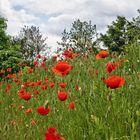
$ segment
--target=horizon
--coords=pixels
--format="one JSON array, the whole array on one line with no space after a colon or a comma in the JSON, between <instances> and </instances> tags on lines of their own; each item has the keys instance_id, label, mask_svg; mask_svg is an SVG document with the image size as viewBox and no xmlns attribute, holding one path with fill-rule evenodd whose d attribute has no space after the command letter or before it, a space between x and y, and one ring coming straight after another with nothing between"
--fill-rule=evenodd
<instances>
[{"instance_id":1,"label":"horizon","mask_svg":"<svg viewBox=\"0 0 140 140\"><path fill-rule=\"evenodd\" d=\"M99 33L105 33L108 24L111 24L116 18L116 16L125 16L127 20L131 20L132 18L137 16L137 11L140 7L140 1L136 0L130 1L132 0L123 0L125 1L117 0L119 1L113 0L100 0L100 2L96 0L70 0L72 1L68 2L65 0L58 0L60 1L51 0L53 1L43 0L38 1L34 0L28 0L28 2L24 0L0 0L0 14L6 18L8 19L7 26L8 24L7 33L14 36L18 34L24 25L29 26L36 26L40 28L40 31L44 37L48 37L46 41L47 45L52 47L52 49L56 49L58 45L57 46L57 41L60 41L61 37L61 34L65 28L69 30L72 24L76 19L80 19L82 21L87 21L91 20L91 22L93 25L95 24Z\"/></svg>"}]
</instances>

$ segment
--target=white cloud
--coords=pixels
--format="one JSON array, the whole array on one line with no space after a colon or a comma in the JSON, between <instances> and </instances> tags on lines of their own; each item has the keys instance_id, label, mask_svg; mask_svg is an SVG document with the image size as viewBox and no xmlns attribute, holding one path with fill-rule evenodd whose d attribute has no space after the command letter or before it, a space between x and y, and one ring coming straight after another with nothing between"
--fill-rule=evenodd
<instances>
[{"instance_id":1,"label":"white cloud","mask_svg":"<svg viewBox=\"0 0 140 140\"><path fill-rule=\"evenodd\" d=\"M71 1L65 0L31 0L0 0L0 11L4 16L8 18L8 32L11 34L16 34L20 29L24 25L34 25L39 26L41 31L43 34L48 36L47 42L49 46L57 46L56 41L60 40L60 35L64 28L70 28L72 23L75 19L88 20L86 21L91 20L92 24L96 24L97 26L97 30L101 31L105 31L107 25L111 23L115 19L117 15L121 15L124 16L129 19L137 15L137 9L140 8L140 1L138 0L69 0Z\"/></svg>"}]
</instances>

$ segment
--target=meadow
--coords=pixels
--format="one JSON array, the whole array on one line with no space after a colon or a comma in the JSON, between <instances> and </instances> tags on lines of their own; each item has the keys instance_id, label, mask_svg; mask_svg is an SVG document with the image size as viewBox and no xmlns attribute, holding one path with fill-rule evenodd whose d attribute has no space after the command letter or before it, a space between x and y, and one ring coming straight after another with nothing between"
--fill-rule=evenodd
<instances>
[{"instance_id":1,"label":"meadow","mask_svg":"<svg viewBox=\"0 0 140 140\"><path fill-rule=\"evenodd\" d=\"M87 55L78 56L69 50L64 53L66 60L61 61L57 61L55 56L52 60L47 60L43 57L39 55L34 63L33 69L27 66L20 70L20 72L16 74L11 73L11 69L7 68L8 75L0 83L0 140L76 140L140 140L140 45L136 44L133 44L127 47L125 54L121 55L110 54L106 51L101 51L95 55L93 50ZM0 74L2 77L5 73L5 71L1 69Z\"/></svg>"}]
</instances>

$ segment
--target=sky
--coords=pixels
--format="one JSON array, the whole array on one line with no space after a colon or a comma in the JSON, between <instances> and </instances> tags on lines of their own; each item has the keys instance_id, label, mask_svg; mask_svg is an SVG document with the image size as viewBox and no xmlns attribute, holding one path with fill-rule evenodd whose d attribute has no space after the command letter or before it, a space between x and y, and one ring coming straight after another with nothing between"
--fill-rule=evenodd
<instances>
[{"instance_id":1,"label":"sky","mask_svg":"<svg viewBox=\"0 0 140 140\"><path fill-rule=\"evenodd\" d=\"M51 47L56 48L58 46L56 42L61 40L61 34L65 28L70 29L72 24L74 20L79 19L82 21L87 21L91 20L93 25L96 24L97 28L97 31L100 32L104 33L106 31L108 23L109 25L114 20L115 20L117 15L124 16L128 19L132 19L132 17L136 17L138 14L136 9L140 9L140 0L0 0L0 15L1 15L8 19L8 27L7 32L11 35L17 35L21 29L25 25L29 26L33 25L41 28L40 29L40 30L44 37L47 37L47 41L48 46L53 46Z\"/></svg>"}]
</instances>

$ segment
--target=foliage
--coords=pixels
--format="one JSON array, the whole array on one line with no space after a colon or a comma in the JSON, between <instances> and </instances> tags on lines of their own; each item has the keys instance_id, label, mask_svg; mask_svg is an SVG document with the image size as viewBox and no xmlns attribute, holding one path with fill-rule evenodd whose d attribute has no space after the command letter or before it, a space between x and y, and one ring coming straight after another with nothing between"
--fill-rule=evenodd
<instances>
[{"instance_id":1,"label":"foliage","mask_svg":"<svg viewBox=\"0 0 140 140\"><path fill-rule=\"evenodd\" d=\"M39 27L34 26L28 27L29 26L24 26L20 32L19 37L18 35L15 39L15 41L18 45L19 43L21 47L21 51L23 59L27 61L33 61L37 55L41 53L46 46L46 42L45 44L46 38L43 38L42 34L40 32Z\"/></svg>"},{"instance_id":2,"label":"foliage","mask_svg":"<svg viewBox=\"0 0 140 140\"><path fill-rule=\"evenodd\" d=\"M6 19L0 16L0 49L6 48L7 46L8 44L9 46L10 36L9 37L6 33L7 26L7 22L6 24L7 20Z\"/></svg>"},{"instance_id":3,"label":"foliage","mask_svg":"<svg viewBox=\"0 0 140 140\"><path fill-rule=\"evenodd\" d=\"M95 46L96 42L95 43L96 31L96 26L91 24L91 21L88 22L84 21L83 22L78 19L79 20L77 20L72 23L72 26L70 30L71 31L67 31L65 28L62 34L62 42L58 42L59 45L61 46L59 50L58 51L64 50L67 49L72 49L74 52L79 53L85 53L89 51L91 49L96 50Z\"/></svg>"},{"instance_id":4,"label":"foliage","mask_svg":"<svg viewBox=\"0 0 140 140\"><path fill-rule=\"evenodd\" d=\"M106 33L107 34L101 34L100 40L104 43L107 48L108 46L109 51L114 52L114 51L119 53L124 52L125 46L128 45L132 44L133 43L139 39L140 39L140 10L138 10L138 14L139 14L138 16L132 19L132 21L126 20L126 18L122 16L117 16L117 17L116 21L113 21L111 25L108 25L108 29Z\"/></svg>"},{"instance_id":5,"label":"foliage","mask_svg":"<svg viewBox=\"0 0 140 140\"><path fill-rule=\"evenodd\" d=\"M126 26L127 22L126 18L121 16L117 16L116 22L115 20L114 22L113 20L112 25L108 25L108 29L106 33L107 34L101 34L101 38L100 38L103 43L106 44L104 45L108 47L109 51L114 51L119 52L119 53L124 51L124 46L126 43Z\"/></svg>"},{"instance_id":6,"label":"foliage","mask_svg":"<svg viewBox=\"0 0 140 140\"><path fill-rule=\"evenodd\" d=\"M53 60L50 64L46 63L48 70L46 71L44 66L36 67L33 73L27 73L28 66L23 69L23 75L14 77L7 82L1 83L0 88L0 119L1 117L0 126L0 138L4 140L12 139L15 140L39 140L45 138L45 132L51 127L55 127L58 132L60 132L61 136L68 140L105 140L125 139L136 140L140 139L140 135L139 131L140 127L140 100L139 102L140 96L139 92L140 90L140 80L139 76L140 68L137 63L140 55L140 46L136 43L131 46L127 46L128 51L125 55L113 56L113 55L97 60L94 53L89 54L88 57L80 57L67 61L74 67L67 76L56 75L52 70L52 66L56 66L57 62ZM111 89L105 85L104 79L114 75L117 75L125 78L125 84L119 88ZM105 67L108 62L117 62L117 67L110 73L107 72ZM68 95L65 101L60 101L58 97L58 93L62 92ZM31 95L28 101L23 99L23 95ZM28 82L23 82L23 76L26 76ZM74 103L75 107L69 108L70 103ZM65 83L66 87L63 88L58 85ZM137 50L129 51L136 46ZM57 67L58 68L63 71L63 68ZM50 111L46 113L48 108ZM55 131L51 131L52 134Z\"/></svg>"},{"instance_id":7,"label":"foliage","mask_svg":"<svg viewBox=\"0 0 140 140\"><path fill-rule=\"evenodd\" d=\"M127 38L126 39L128 40L128 44L132 44L131 43L139 40L140 39L140 10L138 10L138 14L139 14L137 17L133 18L133 20L128 22L127 27Z\"/></svg>"},{"instance_id":8,"label":"foliage","mask_svg":"<svg viewBox=\"0 0 140 140\"><path fill-rule=\"evenodd\" d=\"M2 17L0 17L0 70L6 70L8 68L12 68L12 72L16 72L19 71L18 63L21 62L22 58L21 60L20 46L18 45L13 45L12 42L12 38L8 35L6 33L7 26L6 21L7 20ZM7 75L7 72L4 74Z\"/></svg>"},{"instance_id":9,"label":"foliage","mask_svg":"<svg viewBox=\"0 0 140 140\"><path fill-rule=\"evenodd\" d=\"M9 73L11 74L6 81L4 76L0 84L0 139L5 140L31 140L48 139L85 140L116 140L126 139L135 140L140 139L140 100L140 92L140 46L137 42L139 35L139 16L130 22L125 19L125 17L118 17L108 28L106 35L101 35L101 39L108 45L110 51L115 51L120 52L125 51L125 55L123 54L119 55L114 53L108 53L108 51L101 51L96 55L92 51L86 55L82 56L72 57L74 54L71 49L68 56L67 62L57 61L54 59L47 60L40 56L38 56L38 60L34 61L34 68L26 66L22 69L17 66L17 63L22 62L21 58L21 43L25 47L22 51L25 60L33 60L36 54L37 56L44 47L40 50L38 43L33 42L41 39L44 46L44 40L41 35L34 38L34 31L27 27L21 38L13 41L11 37L6 34L6 20L0 17L0 70L5 69L8 75L7 67L14 69L20 69L19 73L15 74L15 70ZM74 22L70 32L64 30L61 45L65 49L71 48L76 52L80 52L84 54L90 49L94 47L94 36L96 32L95 26L92 26L90 22L81 22L80 20ZM34 28L35 32L39 33L38 29Z\"/></svg>"}]
</instances>

